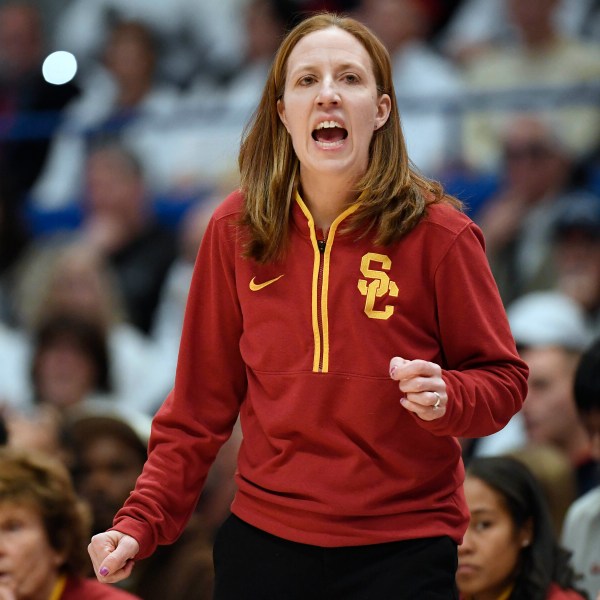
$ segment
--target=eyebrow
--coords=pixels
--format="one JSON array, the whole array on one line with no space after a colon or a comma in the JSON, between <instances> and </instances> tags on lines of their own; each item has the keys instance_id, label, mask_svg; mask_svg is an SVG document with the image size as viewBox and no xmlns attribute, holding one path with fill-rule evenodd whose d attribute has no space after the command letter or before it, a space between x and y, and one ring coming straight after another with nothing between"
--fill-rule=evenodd
<instances>
[{"instance_id":1,"label":"eyebrow","mask_svg":"<svg viewBox=\"0 0 600 600\"><path fill-rule=\"evenodd\" d=\"M336 67L336 70L340 70L340 71L357 69L365 72L365 68L357 62L344 62ZM314 63L301 63L292 70L291 69L290 73L294 73L300 71L309 71L320 70Z\"/></svg>"}]
</instances>

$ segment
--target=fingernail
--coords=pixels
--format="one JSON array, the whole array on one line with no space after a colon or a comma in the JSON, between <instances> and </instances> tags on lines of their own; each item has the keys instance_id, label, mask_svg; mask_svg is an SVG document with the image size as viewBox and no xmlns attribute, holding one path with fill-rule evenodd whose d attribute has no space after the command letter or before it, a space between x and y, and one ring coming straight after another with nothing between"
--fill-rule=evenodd
<instances>
[{"instance_id":1,"label":"fingernail","mask_svg":"<svg viewBox=\"0 0 600 600\"><path fill-rule=\"evenodd\" d=\"M391 377L393 377L397 367L395 366L397 365L392 365L390 368L389 372Z\"/></svg>"},{"instance_id":2,"label":"fingernail","mask_svg":"<svg viewBox=\"0 0 600 600\"><path fill-rule=\"evenodd\" d=\"M105 576L109 574L109 569L105 567L102 567L99 571L99 572L101 576Z\"/></svg>"},{"instance_id":3,"label":"fingernail","mask_svg":"<svg viewBox=\"0 0 600 600\"><path fill-rule=\"evenodd\" d=\"M407 399L403 397L403 398L400 399L400 402L404 407L407 403Z\"/></svg>"}]
</instances>

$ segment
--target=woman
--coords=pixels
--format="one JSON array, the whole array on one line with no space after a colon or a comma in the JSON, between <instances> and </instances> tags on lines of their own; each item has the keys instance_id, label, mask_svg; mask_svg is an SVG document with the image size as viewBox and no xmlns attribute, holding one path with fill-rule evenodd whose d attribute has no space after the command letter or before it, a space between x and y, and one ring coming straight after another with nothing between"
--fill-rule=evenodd
<instances>
[{"instance_id":1,"label":"woman","mask_svg":"<svg viewBox=\"0 0 600 600\"><path fill-rule=\"evenodd\" d=\"M30 452L9 450L5 448L0 450L0 600L134 600L135 596L94 580L83 578L90 568L86 553L86 539L89 534L87 515L76 497L67 470L58 462Z\"/></svg>"},{"instance_id":2,"label":"woman","mask_svg":"<svg viewBox=\"0 0 600 600\"><path fill-rule=\"evenodd\" d=\"M187 305L175 386L154 420L149 459L134 492L114 521L114 530L94 537L89 548L99 580L113 582L128 576L136 560L177 537L195 503L210 464L240 415L243 439L238 458L237 492L231 512L215 540L216 598L376 598L455 598L456 547L469 518L461 489L463 475L457 435L485 435L503 426L521 405L526 389L526 368L517 354L476 227L432 184L409 169L392 85L389 55L372 33L355 20L319 13L292 29L277 52L257 113L245 134L240 153L241 187L217 209L203 239Z\"/></svg>"},{"instance_id":3,"label":"woman","mask_svg":"<svg viewBox=\"0 0 600 600\"><path fill-rule=\"evenodd\" d=\"M585 598L574 589L574 574L569 564L569 554L559 546L555 537L553 525L544 495L536 479L524 464L509 456L475 458L470 464L464 486L467 502L471 515L470 525L458 550L459 560L456 581L463 600L575 600Z\"/></svg>"}]
</instances>

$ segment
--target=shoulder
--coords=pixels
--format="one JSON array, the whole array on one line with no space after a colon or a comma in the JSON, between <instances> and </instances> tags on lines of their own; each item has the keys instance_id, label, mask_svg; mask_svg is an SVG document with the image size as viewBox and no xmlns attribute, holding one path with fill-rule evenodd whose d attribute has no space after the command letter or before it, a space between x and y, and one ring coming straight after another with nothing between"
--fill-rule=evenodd
<instances>
[{"instance_id":1,"label":"shoulder","mask_svg":"<svg viewBox=\"0 0 600 600\"><path fill-rule=\"evenodd\" d=\"M574 590L570 589L564 589L553 583L550 587L546 596L546 600L584 600L583 596Z\"/></svg>"},{"instance_id":2,"label":"shoulder","mask_svg":"<svg viewBox=\"0 0 600 600\"><path fill-rule=\"evenodd\" d=\"M474 223L466 214L447 202L436 202L428 205L426 214L423 221L433 226L447 230L452 233L459 233Z\"/></svg>"},{"instance_id":3,"label":"shoulder","mask_svg":"<svg viewBox=\"0 0 600 600\"><path fill-rule=\"evenodd\" d=\"M583 519L587 521L600 517L600 486L588 492L573 502L568 511L567 517L570 521L579 522Z\"/></svg>"},{"instance_id":4,"label":"shoulder","mask_svg":"<svg viewBox=\"0 0 600 600\"><path fill-rule=\"evenodd\" d=\"M139 597L131 594L111 585L101 583L94 579L84 579L72 577L68 579L67 584L60 600L80 600L84 598L87 600L139 600Z\"/></svg>"},{"instance_id":5,"label":"shoulder","mask_svg":"<svg viewBox=\"0 0 600 600\"><path fill-rule=\"evenodd\" d=\"M233 218L238 218L241 214L244 202L244 196L240 190L235 190L228 195L214 210L213 217L216 220L227 220Z\"/></svg>"}]
</instances>

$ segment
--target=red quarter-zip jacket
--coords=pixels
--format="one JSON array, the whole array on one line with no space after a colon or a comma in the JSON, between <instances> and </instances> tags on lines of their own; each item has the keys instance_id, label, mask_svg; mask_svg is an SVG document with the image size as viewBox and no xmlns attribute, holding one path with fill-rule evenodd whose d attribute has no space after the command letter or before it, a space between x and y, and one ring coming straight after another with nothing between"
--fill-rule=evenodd
<instances>
[{"instance_id":1,"label":"red quarter-zip jacket","mask_svg":"<svg viewBox=\"0 0 600 600\"><path fill-rule=\"evenodd\" d=\"M469 218L448 205L431 205L425 218L399 242L386 247L375 244L371 235L361 237L343 232L343 224L356 207L349 207L332 225L323 244L307 208L298 196L292 208L289 249L284 260L263 265L242 257L244 235L239 225L243 197L236 191L216 210L201 245L187 305L174 388L154 418L148 461L132 495L114 519L114 528L138 539L141 559L159 544L170 543L179 535L194 507L210 465L240 414L244 439L238 456L237 491L231 510L246 522L285 539L321 546L363 545L404 539L447 535L460 542L469 517L462 491L464 473L457 436L483 436L500 430L520 408L526 393L527 366L518 358L505 313L486 259L481 232ZM448 395L447 413L441 418L427 423L401 406L398 384L389 377L389 359L397 355L407 359L422 359L441 364Z\"/></svg>"}]
</instances>

